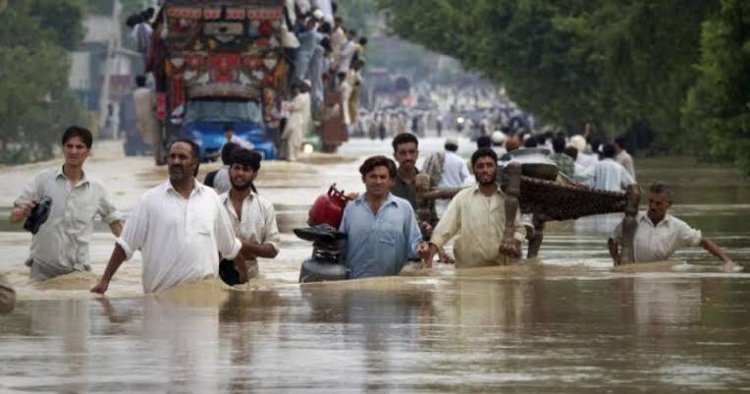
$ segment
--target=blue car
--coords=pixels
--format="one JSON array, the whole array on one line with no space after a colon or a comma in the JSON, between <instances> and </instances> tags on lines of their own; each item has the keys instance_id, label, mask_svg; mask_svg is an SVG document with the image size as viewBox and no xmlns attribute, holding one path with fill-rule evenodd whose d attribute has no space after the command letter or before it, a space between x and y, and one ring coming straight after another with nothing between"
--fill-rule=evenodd
<instances>
[{"instance_id":1,"label":"blue car","mask_svg":"<svg viewBox=\"0 0 750 394\"><path fill-rule=\"evenodd\" d=\"M273 160L277 158L278 153L275 145L271 137L267 132L262 119L262 112L259 104L255 101L247 100L192 99L187 102L184 120L182 126L182 130L186 137L193 139L200 147L201 162L216 160L220 155L220 150L226 141L223 130L225 126L229 125L233 127L235 135L250 142L254 146L253 150L259 152L265 160Z\"/></svg>"}]
</instances>

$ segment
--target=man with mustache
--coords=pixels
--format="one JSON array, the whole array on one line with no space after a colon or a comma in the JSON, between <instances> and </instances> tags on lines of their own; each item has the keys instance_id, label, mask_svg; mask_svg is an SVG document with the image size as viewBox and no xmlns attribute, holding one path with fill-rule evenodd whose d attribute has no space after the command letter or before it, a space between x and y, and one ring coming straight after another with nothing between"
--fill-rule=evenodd
<instances>
[{"instance_id":1,"label":"man with mustache","mask_svg":"<svg viewBox=\"0 0 750 394\"><path fill-rule=\"evenodd\" d=\"M650 186L648 198L648 211L644 213L639 213L636 218L638 224L635 232L633 249L636 262L650 262L667 260L678 248L688 246L700 246L724 263L723 269L730 272L733 267L733 262L721 249L718 245L709 239L703 237L701 231L692 228L687 224L669 214L668 209L672 206L674 193L669 185L658 181ZM622 242L622 226L618 225L614 232L613 237L608 240L608 246L610 254L616 264L620 261L619 246Z\"/></svg>"},{"instance_id":2,"label":"man with mustache","mask_svg":"<svg viewBox=\"0 0 750 394\"><path fill-rule=\"evenodd\" d=\"M504 233L506 228L505 195L496 181L497 167L497 154L490 148L480 148L471 156L471 162L477 183L470 188L461 191L452 199L433 232L430 242L430 253L426 261L430 264L433 255L456 235L454 250L457 268L477 267L508 264L511 258L518 258L521 254L520 245L525 236L525 231L520 219L521 214L517 213L513 224L513 240L504 240Z\"/></svg>"},{"instance_id":3,"label":"man with mustache","mask_svg":"<svg viewBox=\"0 0 750 394\"><path fill-rule=\"evenodd\" d=\"M199 148L192 140L182 139L174 142L170 147L167 160L170 179L144 193L125 226L122 235L117 241L107 267L98 284L90 290L95 293L105 293L113 276L121 264L132 257L134 252L140 249L143 260L143 271L142 277L144 293L154 292L167 289L179 284L217 275L220 254L225 259L234 259L241 251L251 256L253 248L236 238L231 222L219 197L212 189L195 180L199 165Z\"/></svg>"},{"instance_id":4,"label":"man with mustache","mask_svg":"<svg viewBox=\"0 0 750 394\"><path fill-rule=\"evenodd\" d=\"M416 166L416 162L419 156L418 141L417 137L413 134L409 133L400 133L393 138L392 142L393 152L393 156L398 164L396 175L392 180L391 193L396 196L407 200L415 211L417 210L417 196L416 179L419 172ZM429 220L420 222L419 225L423 239L428 240L432 233L433 227L438 221L434 199L429 201ZM454 261L441 249L439 252L440 261L451 263ZM430 187L437 187L437 180L430 177Z\"/></svg>"},{"instance_id":5,"label":"man with mustache","mask_svg":"<svg viewBox=\"0 0 750 394\"><path fill-rule=\"evenodd\" d=\"M228 214L236 235L245 242L251 254L243 254L242 258L233 261L221 260L219 274L227 284L233 285L243 283L258 274L257 257L274 258L279 253L280 237L273 204L260 196L252 190L253 182L256 178L261 165L261 157L259 153L240 148L232 153L229 175L232 190L221 195L220 198Z\"/></svg>"},{"instance_id":6,"label":"man with mustache","mask_svg":"<svg viewBox=\"0 0 750 394\"><path fill-rule=\"evenodd\" d=\"M427 244L422 241L415 214L408 201L393 195L390 191L392 181L396 174L396 167L393 161L383 156L374 156L365 160L359 170L367 191L345 207L339 231L347 235L342 250L342 257L350 271L351 279L379 276L398 275L408 259L424 258L429 250Z\"/></svg>"}]
</instances>

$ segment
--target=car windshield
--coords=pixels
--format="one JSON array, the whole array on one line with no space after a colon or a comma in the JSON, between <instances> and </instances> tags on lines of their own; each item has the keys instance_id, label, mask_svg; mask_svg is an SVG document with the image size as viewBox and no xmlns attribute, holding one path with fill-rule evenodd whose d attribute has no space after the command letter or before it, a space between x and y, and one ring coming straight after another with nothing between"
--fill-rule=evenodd
<instances>
[{"instance_id":1,"label":"car windshield","mask_svg":"<svg viewBox=\"0 0 750 394\"><path fill-rule=\"evenodd\" d=\"M226 101L204 100L189 100L187 107L185 122L202 121L233 122L249 122L262 123L262 116L260 107L255 101Z\"/></svg>"}]
</instances>

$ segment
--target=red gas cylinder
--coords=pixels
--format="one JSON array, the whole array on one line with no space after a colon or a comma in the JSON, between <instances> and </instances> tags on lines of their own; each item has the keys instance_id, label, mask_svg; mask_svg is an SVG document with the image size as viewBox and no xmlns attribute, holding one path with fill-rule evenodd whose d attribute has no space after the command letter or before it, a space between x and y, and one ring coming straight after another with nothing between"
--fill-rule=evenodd
<instances>
[{"instance_id":1,"label":"red gas cylinder","mask_svg":"<svg viewBox=\"0 0 750 394\"><path fill-rule=\"evenodd\" d=\"M316 199L309 211L309 225L327 224L337 229L341 223L344 208L350 199L343 194L345 192L337 190L334 183L329 189L327 193L320 196Z\"/></svg>"}]
</instances>

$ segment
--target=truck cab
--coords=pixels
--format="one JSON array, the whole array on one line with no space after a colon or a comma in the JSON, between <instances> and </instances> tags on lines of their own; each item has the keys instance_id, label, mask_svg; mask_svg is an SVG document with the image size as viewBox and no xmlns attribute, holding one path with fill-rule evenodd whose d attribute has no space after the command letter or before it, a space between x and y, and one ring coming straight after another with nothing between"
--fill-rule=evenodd
<instances>
[{"instance_id":1,"label":"truck cab","mask_svg":"<svg viewBox=\"0 0 750 394\"><path fill-rule=\"evenodd\" d=\"M253 144L253 150L258 152L267 160L277 159L277 150L264 125L261 105L255 100L229 100L204 97L187 100L182 128L184 134L197 142L200 148L200 155L201 161L209 161L219 156L221 148L226 141L223 130L226 125L232 125L237 136Z\"/></svg>"},{"instance_id":2,"label":"truck cab","mask_svg":"<svg viewBox=\"0 0 750 394\"><path fill-rule=\"evenodd\" d=\"M253 144L253 148L269 160L276 159L280 120L278 116L280 104L287 94L288 66L280 40L285 30L284 5L281 0L248 1L244 0L165 0L156 20L149 57L155 80L156 114L163 127L156 145L161 151L157 155L157 164L163 164L167 148L172 141L181 138L189 138L200 146L201 161L210 161L219 156L221 148L226 141L223 130L226 125L231 124L237 136Z\"/></svg>"}]
</instances>

